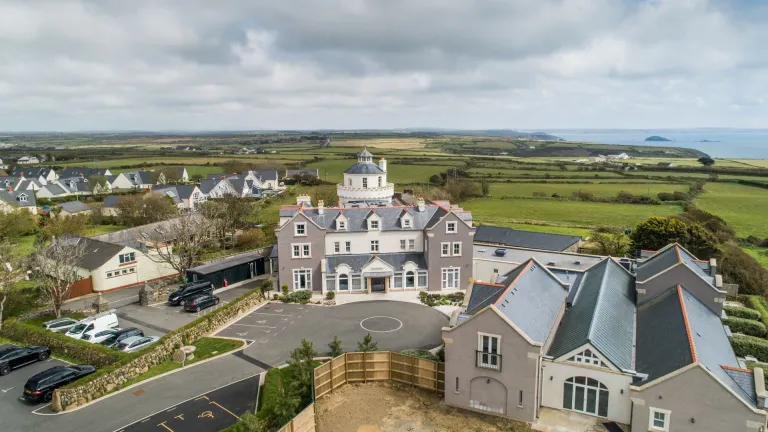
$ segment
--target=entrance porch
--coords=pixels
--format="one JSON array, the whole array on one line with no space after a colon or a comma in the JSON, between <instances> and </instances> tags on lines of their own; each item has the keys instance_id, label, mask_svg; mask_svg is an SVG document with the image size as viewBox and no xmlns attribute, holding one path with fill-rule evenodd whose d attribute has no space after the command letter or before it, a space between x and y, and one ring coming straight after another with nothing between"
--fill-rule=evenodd
<instances>
[{"instance_id":1,"label":"entrance porch","mask_svg":"<svg viewBox=\"0 0 768 432\"><path fill-rule=\"evenodd\" d=\"M539 413L539 417L532 427L535 430L545 432L614 432L617 426L620 431L627 432L630 430L628 425L619 424L603 419L571 411L554 409L545 407L541 407Z\"/></svg>"}]
</instances>

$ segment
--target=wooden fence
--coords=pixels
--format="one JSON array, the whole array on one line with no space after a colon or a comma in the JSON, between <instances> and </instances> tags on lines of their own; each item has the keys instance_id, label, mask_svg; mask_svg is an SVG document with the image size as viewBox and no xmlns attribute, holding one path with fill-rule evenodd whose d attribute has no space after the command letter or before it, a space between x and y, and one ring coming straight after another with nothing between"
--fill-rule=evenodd
<instances>
[{"instance_id":1,"label":"wooden fence","mask_svg":"<svg viewBox=\"0 0 768 432\"><path fill-rule=\"evenodd\" d=\"M80 297L94 293L92 283L92 279L89 275L89 277L76 281L72 284L70 289L66 297L67 300L76 298Z\"/></svg>"},{"instance_id":2,"label":"wooden fence","mask_svg":"<svg viewBox=\"0 0 768 432\"><path fill-rule=\"evenodd\" d=\"M316 428L316 420L314 403L312 403L287 424L277 431L279 432L315 432Z\"/></svg>"},{"instance_id":3,"label":"wooden fence","mask_svg":"<svg viewBox=\"0 0 768 432\"><path fill-rule=\"evenodd\" d=\"M323 396L348 383L360 383L390 381L401 383L433 391L444 392L444 363L434 361L388 351L366 353L358 352L345 353L316 368L314 372L314 389L315 399Z\"/></svg>"}]
</instances>

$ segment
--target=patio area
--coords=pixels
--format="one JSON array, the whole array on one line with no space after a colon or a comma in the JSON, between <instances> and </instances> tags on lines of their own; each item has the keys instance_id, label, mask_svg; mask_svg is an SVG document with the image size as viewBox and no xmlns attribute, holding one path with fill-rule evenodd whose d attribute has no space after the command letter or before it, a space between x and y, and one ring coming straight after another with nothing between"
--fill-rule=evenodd
<instances>
[{"instance_id":1,"label":"patio area","mask_svg":"<svg viewBox=\"0 0 768 432\"><path fill-rule=\"evenodd\" d=\"M544 432L629 432L629 426L618 424L618 429L612 428L603 424L606 420L565 410L558 410L542 407L540 413L539 419L532 425L532 429Z\"/></svg>"}]
</instances>

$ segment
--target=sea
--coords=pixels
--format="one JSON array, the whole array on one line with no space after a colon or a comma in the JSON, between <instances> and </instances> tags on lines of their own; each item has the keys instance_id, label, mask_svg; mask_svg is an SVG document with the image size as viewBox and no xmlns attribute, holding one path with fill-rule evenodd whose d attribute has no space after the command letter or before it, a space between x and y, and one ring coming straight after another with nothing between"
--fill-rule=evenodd
<instances>
[{"instance_id":1,"label":"sea","mask_svg":"<svg viewBox=\"0 0 768 432\"><path fill-rule=\"evenodd\" d=\"M600 130L596 129L582 130L568 129L548 130L543 131L569 141L576 141L609 144L638 145L683 147L697 149L714 158L747 159L768 159L768 130L714 129L616 130ZM670 140L666 142L645 142L646 137L655 136L661 136Z\"/></svg>"}]
</instances>

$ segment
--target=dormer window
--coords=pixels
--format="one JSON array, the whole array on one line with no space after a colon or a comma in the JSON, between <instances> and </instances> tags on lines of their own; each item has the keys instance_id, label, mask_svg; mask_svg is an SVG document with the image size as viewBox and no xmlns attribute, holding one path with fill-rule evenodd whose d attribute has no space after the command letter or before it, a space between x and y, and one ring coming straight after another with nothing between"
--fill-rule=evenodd
<instances>
[{"instance_id":1,"label":"dormer window","mask_svg":"<svg viewBox=\"0 0 768 432\"><path fill-rule=\"evenodd\" d=\"M455 222L447 222L446 227L446 233L457 233L457 223Z\"/></svg>"},{"instance_id":2,"label":"dormer window","mask_svg":"<svg viewBox=\"0 0 768 432\"><path fill-rule=\"evenodd\" d=\"M338 220L337 223L337 229L340 230L346 230L346 222L342 220Z\"/></svg>"},{"instance_id":3,"label":"dormer window","mask_svg":"<svg viewBox=\"0 0 768 432\"><path fill-rule=\"evenodd\" d=\"M411 220L410 218L406 217L402 219L402 227L405 228L410 228L412 227Z\"/></svg>"},{"instance_id":4,"label":"dormer window","mask_svg":"<svg viewBox=\"0 0 768 432\"><path fill-rule=\"evenodd\" d=\"M372 230L378 230L379 228L379 221L377 220L370 220L369 223L369 229Z\"/></svg>"},{"instance_id":5,"label":"dormer window","mask_svg":"<svg viewBox=\"0 0 768 432\"><path fill-rule=\"evenodd\" d=\"M298 236L306 236L306 224L304 223L296 223L294 224L295 228L295 235Z\"/></svg>"},{"instance_id":6,"label":"dormer window","mask_svg":"<svg viewBox=\"0 0 768 432\"><path fill-rule=\"evenodd\" d=\"M598 356L589 349L583 351L568 359L568 361L590 365L594 366L607 367L601 360Z\"/></svg>"},{"instance_id":7,"label":"dormer window","mask_svg":"<svg viewBox=\"0 0 768 432\"><path fill-rule=\"evenodd\" d=\"M18 200L21 202L27 202L28 199L26 194L21 194L18 196Z\"/></svg>"}]
</instances>

